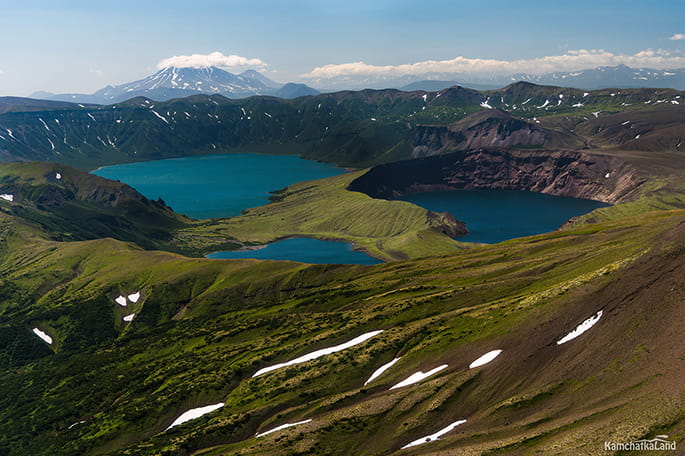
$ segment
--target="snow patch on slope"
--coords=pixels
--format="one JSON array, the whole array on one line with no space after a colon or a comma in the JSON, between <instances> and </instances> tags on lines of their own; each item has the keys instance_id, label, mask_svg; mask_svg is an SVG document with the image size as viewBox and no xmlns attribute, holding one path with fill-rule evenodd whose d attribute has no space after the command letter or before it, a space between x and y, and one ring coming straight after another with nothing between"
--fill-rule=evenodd
<instances>
[{"instance_id":1,"label":"snow patch on slope","mask_svg":"<svg viewBox=\"0 0 685 456\"><path fill-rule=\"evenodd\" d=\"M377 378L381 375L387 370L400 360L400 358L396 358L391 361L385 364L380 367L375 371L372 374L369 378L364 384L365 385L369 384L371 382Z\"/></svg>"},{"instance_id":2,"label":"snow patch on slope","mask_svg":"<svg viewBox=\"0 0 685 456\"><path fill-rule=\"evenodd\" d=\"M429 377L439 372L448 367L448 364L444 364L424 373L425 372L420 371L415 373L410 376L401 382L397 384L390 388L391 390L399 388L420 382Z\"/></svg>"},{"instance_id":3,"label":"snow patch on slope","mask_svg":"<svg viewBox=\"0 0 685 456\"><path fill-rule=\"evenodd\" d=\"M318 350L304 355L287 362L281 363L260 369L252 376L253 378L277 369L313 360L326 355L341 351L356 345L360 344L369 339L381 333L383 330L378 330L363 334L343 344Z\"/></svg>"},{"instance_id":4,"label":"snow patch on slope","mask_svg":"<svg viewBox=\"0 0 685 456\"><path fill-rule=\"evenodd\" d=\"M455 428L460 425L466 422L466 420L459 420L455 422L435 433L425 437L416 440L402 447L401 449L407 448L420 445L434 441L438 440L443 435L450 432Z\"/></svg>"},{"instance_id":5,"label":"snow patch on slope","mask_svg":"<svg viewBox=\"0 0 685 456\"><path fill-rule=\"evenodd\" d=\"M269 430L262 433L257 433L255 437L261 437L280 430L295 426L308 423L312 421L311 419L306 419L308 420L305 420L293 423L288 423Z\"/></svg>"},{"instance_id":6,"label":"snow patch on slope","mask_svg":"<svg viewBox=\"0 0 685 456\"><path fill-rule=\"evenodd\" d=\"M222 402L215 404L197 408L191 409L185 412L176 419L170 426L165 429L168 430L175 426L179 425L191 420L198 418L202 416L218 409L226 405Z\"/></svg>"},{"instance_id":7,"label":"snow patch on slope","mask_svg":"<svg viewBox=\"0 0 685 456\"><path fill-rule=\"evenodd\" d=\"M603 314L602 309L593 316L585 320L572 331L565 336L561 339L556 342L558 346L578 337L588 330L597 323Z\"/></svg>"}]
</instances>

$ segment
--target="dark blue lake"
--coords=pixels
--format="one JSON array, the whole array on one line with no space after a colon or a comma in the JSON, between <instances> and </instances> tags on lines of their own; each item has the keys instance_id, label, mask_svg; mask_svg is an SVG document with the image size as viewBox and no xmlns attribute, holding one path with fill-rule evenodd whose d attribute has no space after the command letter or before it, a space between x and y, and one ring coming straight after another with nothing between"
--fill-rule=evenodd
<instances>
[{"instance_id":1,"label":"dark blue lake","mask_svg":"<svg viewBox=\"0 0 685 456\"><path fill-rule=\"evenodd\" d=\"M177 212L198 219L235 216L240 214L242 210L267 204L269 193L295 183L338 175L346 171L332 165L299 158L295 156L248 154L224 154L218 155L198 156L107 166L92 172L100 176L120 181L130 185L150 199L163 198L165 202Z\"/></svg>"},{"instance_id":2,"label":"dark blue lake","mask_svg":"<svg viewBox=\"0 0 685 456\"><path fill-rule=\"evenodd\" d=\"M334 263L341 264L378 264L382 262L361 252L354 251L349 243L326 241L309 238L291 238L270 244L261 249L246 251L226 251L213 253L207 256L214 259L243 258L249 258L297 261L318 264Z\"/></svg>"},{"instance_id":3,"label":"dark blue lake","mask_svg":"<svg viewBox=\"0 0 685 456\"><path fill-rule=\"evenodd\" d=\"M608 204L590 200L554 196L522 191L506 190L475 189L416 193L398 199L408 201L435 212L449 212L459 220L466 222L470 233L455 239L466 242L495 243L510 239L543 233L555 230L571 218L587 213L597 208L608 206Z\"/></svg>"}]
</instances>

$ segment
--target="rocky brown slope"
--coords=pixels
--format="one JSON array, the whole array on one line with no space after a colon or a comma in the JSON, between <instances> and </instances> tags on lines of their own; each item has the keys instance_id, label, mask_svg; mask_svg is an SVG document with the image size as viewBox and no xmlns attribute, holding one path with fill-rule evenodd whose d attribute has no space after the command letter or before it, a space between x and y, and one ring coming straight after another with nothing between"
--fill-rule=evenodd
<instances>
[{"instance_id":1,"label":"rocky brown slope","mask_svg":"<svg viewBox=\"0 0 685 456\"><path fill-rule=\"evenodd\" d=\"M376 166L350 184L349 189L380 198L392 198L414 192L438 190L488 188L525 190L559 196L593 199L614 204L628 200L636 195L644 180L635 168L618 158L575 151L543 150L539 151L496 148L479 148Z\"/></svg>"},{"instance_id":2,"label":"rocky brown slope","mask_svg":"<svg viewBox=\"0 0 685 456\"><path fill-rule=\"evenodd\" d=\"M411 130L409 142L412 146L412 154L413 158L446 153L456 150L471 149L482 147L504 147L508 148L517 147L540 148L578 148L583 146L583 140L569 132L561 131L543 127L534 121L529 121L519 118L499 109L486 109L475 113L453 124L435 126L427 125L418 125Z\"/></svg>"}]
</instances>

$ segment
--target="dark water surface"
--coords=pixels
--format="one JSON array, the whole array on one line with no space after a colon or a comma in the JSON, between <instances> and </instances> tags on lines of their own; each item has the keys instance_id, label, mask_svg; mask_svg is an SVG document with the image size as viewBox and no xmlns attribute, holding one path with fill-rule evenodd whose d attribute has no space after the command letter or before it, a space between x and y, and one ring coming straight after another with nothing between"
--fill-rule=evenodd
<instances>
[{"instance_id":1,"label":"dark water surface","mask_svg":"<svg viewBox=\"0 0 685 456\"><path fill-rule=\"evenodd\" d=\"M326 241L309 238L293 238L272 243L261 249L246 251L227 251L212 253L207 257L216 259L239 258L250 258L280 260L287 260L318 264L334 263L341 264L377 264L382 262L361 252L354 251L349 243Z\"/></svg>"},{"instance_id":2,"label":"dark water surface","mask_svg":"<svg viewBox=\"0 0 685 456\"><path fill-rule=\"evenodd\" d=\"M398 199L408 201L435 212L449 212L459 220L466 222L470 233L456 239L466 242L495 243L510 239L553 231L573 217L585 214L597 208L608 206L608 204L591 200L554 196L515 190L475 189L416 193Z\"/></svg>"},{"instance_id":3,"label":"dark water surface","mask_svg":"<svg viewBox=\"0 0 685 456\"><path fill-rule=\"evenodd\" d=\"M130 185L149 199L163 198L166 203L177 212L195 218L205 218L226 217L240 215L242 210L267 204L269 193L295 183L328 177L344 173L343 169L331 165L303 159L293 156L249 154L224 154L220 155L198 156L107 166L92 172L103 177L120 181Z\"/></svg>"}]
</instances>

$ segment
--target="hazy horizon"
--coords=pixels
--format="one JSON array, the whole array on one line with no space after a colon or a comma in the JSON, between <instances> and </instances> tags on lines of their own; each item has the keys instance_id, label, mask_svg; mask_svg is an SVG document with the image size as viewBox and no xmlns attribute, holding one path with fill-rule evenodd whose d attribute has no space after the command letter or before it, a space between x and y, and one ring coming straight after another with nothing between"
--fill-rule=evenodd
<instances>
[{"instance_id":1,"label":"hazy horizon","mask_svg":"<svg viewBox=\"0 0 685 456\"><path fill-rule=\"evenodd\" d=\"M529 1L522 2L492 1L486 6L470 2L435 0L421 2L395 1L360 2L266 1L255 4L203 0L193 3L192 9L178 1L136 3L126 0L111 5L82 1L54 2L30 1L5 6L0 22L0 35L6 45L0 60L0 95L26 96L37 91L91 93L103 87L141 79L164 66L217 66L235 73L254 68L277 82L301 82L320 87L322 81L333 78L398 78L427 73L442 74L502 74L522 72L572 71L599 66L623 64L635 67L669 69L685 67L685 28L681 25L685 4L676 1L634 2L605 1L600 3L584 0L572 3Z\"/></svg>"}]
</instances>

